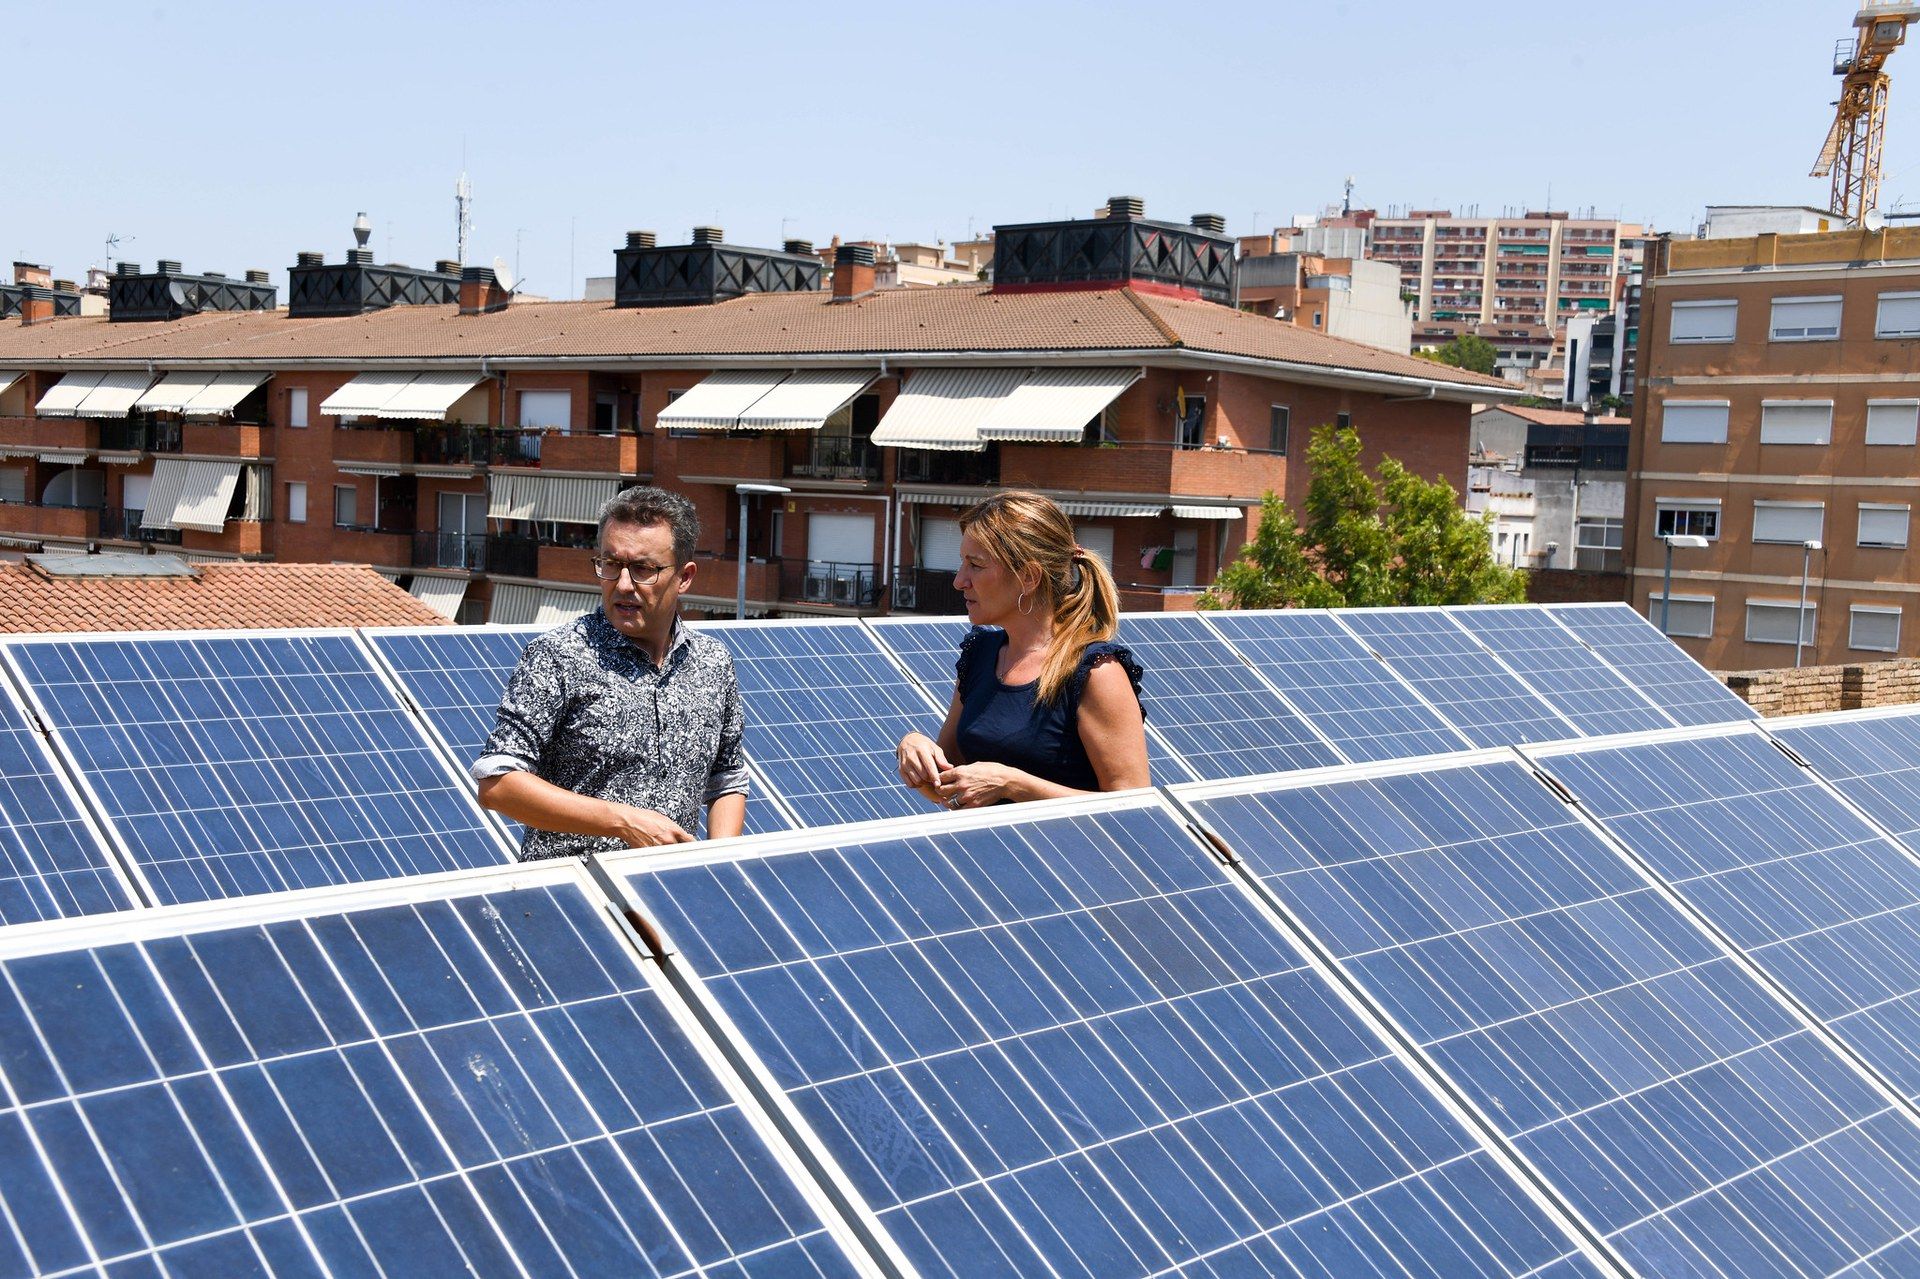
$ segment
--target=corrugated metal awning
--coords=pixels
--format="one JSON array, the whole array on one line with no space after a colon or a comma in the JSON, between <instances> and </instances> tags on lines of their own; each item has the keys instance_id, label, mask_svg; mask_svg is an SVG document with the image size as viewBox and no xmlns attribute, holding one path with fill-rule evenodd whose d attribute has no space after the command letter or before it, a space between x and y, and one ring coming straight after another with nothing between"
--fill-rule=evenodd
<instances>
[{"instance_id":1,"label":"corrugated metal awning","mask_svg":"<svg viewBox=\"0 0 1920 1279\"><path fill-rule=\"evenodd\" d=\"M230 416L240 403L267 380L267 373L229 372L214 375L200 392L189 402L184 411L188 416Z\"/></svg>"},{"instance_id":2,"label":"corrugated metal awning","mask_svg":"<svg viewBox=\"0 0 1920 1279\"><path fill-rule=\"evenodd\" d=\"M533 520L598 525L602 506L620 491L620 480L579 477L534 477L541 490L535 500Z\"/></svg>"},{"instance_id":3,"label":"corrugated metal awning","mask_svg":"<svg viewBox=\"0 0 1920 1279\"><path fill-rule=\"evenodd\" d=\"M466 593L467 579L431 576L415 574L409 588L412 595L441 616L451 619L456 618Z\"/></svg>"},{"instance_id":4,"label":"corrugated metal awning","mask_svg":"<svg viewBox=\"0 0 1920 1279\"><path fill-rule=\"evenodd\" d=\"M383 404L378 411L379 417L416 420L445 420L448 410L459 400L483 382L481 375L470 373L440 372L425 372L417 375Z\"/></svg>"},{"instance_id":5,"label":"corrugated metal awning","mask_svg":"<svg viewBox=\"0 0 1920 1279\"><path fill-rule=\"evenodd\" d=\"M232 462L194 461L189 463L184 488L170 520L173 527L214 533L223 532L240 475L241 463Z\"/></svg>"},{"instance_id":6,"label":"corrugated metal awning","mask_svg":"<svg viewBox=\"0 0 1920 1279\"><path fill-rule=\"evenodd\" d=\"M154 380L150 374L143 372L111 372L103 375L98 384L89 390L73 415L82 417L113 418L125 417Z\"/></svg>"},{"instance_id":7,"label":"corrugated metal awning","mask_svg":"<svg viewBox=\"0 0 1920 1279\"><path fill-rule=\"evenodd\" d=\"M540 588L520 585L496 583L493 590L488 620L491 624L514 625L525 625L534 623L540 611L543 592Z\"/></svg>"},{"instance_id":8,"label":"corrugated metal awning","mask_svg":"<svg viewBox=\"0 0 1920 1279\"><path fill-rule=\"evenodd\" d=\"M1059 501L1058 504L1067 515L1080 517L1131 518L1160 516L1166 509L1163 505L1121 502L1075 501Z\"/></svg>"},{"instance_id":9,"label":"corrugated metal awning","mask_svg":"<svg viewBox=\"0 0 1920 1279\"><path fill-rule=\"evenodd\" d=\"M488 478L488 519L513 520L531 519L539 490L536 481L541 477L495 472Z\"/></svg>"},{"instance_id":10,"label":"corrugated metal awning","mask_svg":"<svg viewBox=\"0 0 1920 1279\"><path fill-rule=\"evenodd\" d=\"M190 463L179 459L163 458L156 461L151 475L149 489L142 515L141 527L149 529L171 529L174 512L185 489Z\"/></svg>"},{"instance_id":11,"label":"corrugated metal awning","mask_svg":"<svg viewBox=\"0 0 1920 1279\"><path fill-rule=\"evenodd\" d=\"M46 391L35 406L35 415L43 417L76 416L80 405L89 393L97 387L106 374L96 372L68 373Z\"/></svg>"},{"instance_id":12,"label":"corrugated metal awning","mask_svg":"<svg viewBox=\"0 0 1920 1279\"><path fill-rule=\"evenodd\" d=\"M788 378L788 372L777 370L723 370L711 374L664 408L656 418L656 429L728 430L736 426L740 418L765 395Z\"/></svg>"},{"instance_id":13,"label":"corrugated metal awning","mask_svg":"<svg viewBox=\"0 0 1920 1279\"><path fill-rule=\"evenodd\" d=\"M600 592L559 589L549 589L542 592L539 609L534 621L538 625L559 626L601 606Z\"/></svg>"},{"instance_id":14,"label":"corrugated metal awning","mask_svg":"<svg viewBox=\"0 0 1920 1279\"><path fill-rule=\"evenodd\" d=\"M910 490L901 490L898 495L898 500L904 505L970 506L981 500L978 496L959 494L935 493Z\"/></svg>"},{"instance_id":15,"label":"corrugated metal awning","mask_svg":"<svg viewBox=\"0 0 1920 1279\"><path fill-rule=\"evenodd\" d=\"M1088 426L1109 404L1143 375L1143 369L1136 368L1067 368L1038 370L992 409L981 422L978 433L987 440L1052 443L1078 443Z\"/></svg>"},{"instance_id":16,"label":"corrugated metal awning","mask_svg":"<svg viewBox=\"0 0 1920 1279\"><path fill-rule=\"evenodd\" d=\"M743 429L778 430L819 430L826 420L866 390L880 376L877 369L864 370L803 370L794 373L767 393L739 416L738 426Z\"/></svg>"},{"instance_id":17,"label":"corrugated metal awning","mask_svg":"<svg viewBox=\"0 0 1920 1279\"><path fill-rule=\"evenodd\" d=\"M38 452L35 456L38 461L43 463L65 465L77 465L86 461L90 455L87 450L46 450Z\"/></svg>"},{"instance_id":18,"label":"corrugated metal awning","mask_svg":"<svg viewBox=\"0 0 1920 1279\"><path fill-rule=\"evenodd\" d=\"M953 451L980 451L986 446L978 427L996 405L1028 378L1030 371L1023 368L936 368L921 370L913 374L878 425L871 440L875 445Z\"/></svg>"},{"instance_id":19,"label":"corrugated metal awning","mask_svg":"<svg viewBox=\"0 0 1920 1279\"><path fill-rule=\"evenodd\" d=\"M379 416L384 406L414 380L415 373L371 372L356 376L321 402L319 412L324 415L342 417Z\"/></svg>"},{"instance_id":20,"label":"corrugated metal awning","mask_svg":"<svg viewBox=\"0 0 1920 1279\"><path fill-rule=\"evenodd\" d=\"M4 394L14 383L24 376L24 373L0 370L0 394Z\"/></svg>"},{"instance_id":21,"label":"corrugated metal awning","mask_svg":"<svg viewBox=\"0 0 1920 1279\"><path fill-rule=\"evenodd\" d=\"M1203 505L1176 505L1170 507L1170 513L1174 518L1208 520L1233 520L1241 518L1245 515L1245 508Z\"/></svg>"},{"instance_id":22,"label":"corrugated metal awning","mask_svg":"<svg viewBox=\"0 0 1920 1279\"><path fill-rule=\"evenodd\" d=\"M348 462L336 464L336 469L342 474L388 478L399 476L403 472L398 464Z\"/></svg>"}]
</instances>

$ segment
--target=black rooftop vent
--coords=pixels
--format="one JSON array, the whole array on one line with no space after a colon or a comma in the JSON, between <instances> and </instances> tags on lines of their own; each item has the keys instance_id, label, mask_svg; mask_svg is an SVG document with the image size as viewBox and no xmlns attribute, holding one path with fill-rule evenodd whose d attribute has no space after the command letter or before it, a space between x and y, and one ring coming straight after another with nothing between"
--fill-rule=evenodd
<instances>
[{"instance_id":1,"label":"black rooftop vent","mask_svg":"<svg viewBox=\"0 0 1920 1279\"><path fill-rule=\"evenodd\" d=\"M116 275L121 277L136 276L140 274L140 268L138 264L130 261L122 261L116 265Z\"/></svg>"},{"instance_id":2,"label":"black rooftop vent","mask_svg":"<svg viewBox=\"0 0 1920 1279\"><path fill-rule=\"evenodd\" d=\"M250 269L245 272L245 279L251 283L265 284L270 282L270 272L260 269Z\"/></svg>"},{"instance_id":3,"label":"black rooftop vent","mask_svg":"<svg viewBox=\"0 0 1920 1279\"><path fill-rule=\"evenodd\" d=\"M304 267L313 266L321 266L324 262L324 253L310 251L301 251L296 254L297 265Z\"/></svg>"},{"instance_id":4,"label":"black rooftop vent","mask_svg":"<svg viewBox=\"0 0 1920 1279\"><path fill-rule=\"evenodd\" d=\"M814 253L814 247L811 241L803 239L788 239L783 242L783 251L790 254L801 255L810 255Z\"/></svg>"},{"instance_id":5,"label":"black rooftop vent","mask_svg":"<svg viewBox=\"0 0 1920 1279\"><path fill-rule=\"evenodd\" d=\"M374 260L373 252L369 249L359 248L347 250L346 259L349 264L362 265L371 265Z\"/></svg>"},{"instance_id":6,"label":"black rooftop vent","mask_svg":"<svg viewBox=\"0 0 1920 1279\"><path fill-rule=\"evenodd\" d=\"M438 259L435 264L435 270L442 274L458 274L462 272L461 264L457 260L451 259Z\"/></svg>"},{"instance_id":7,"label":"black rooftop vent","mask_svg":"<svg viewBox=\"0 0 1920 1279\"><path fill-rule=\"evenodd\" d=\"M455 304L459 297L460 267L450 260L442 260L433 271L396 264L375 265L372 250L357 247L347 251L345 262L328 265L320 252L301 252L289 274L289 314L296 317L354 315L398 305Z\"/></svg>"},{"instance_id":8,"label":"black rooftop vent","mask_svg":"<svg viewBox=\"0 0 1920 1279\"><path fill-rule=\"evenodd\" d=\"M1215 229L1144 219L1141 202L1133 197L1116 197L1108 202L1109 217L995 226L994 231L994 290L1004 292L1136 286L1231 305L1235 296L1236 263L1234 241Z\"/></svg>"},{"instance_id":9,"label":"black rooftop vent","mask_svg":"<svg viewBox=\"0 0 1920 1279\"><path fill-rule=\"evenodd\" d=\"M842 244L836 248L835 264L844 264L873 266L877 260L874 246L867 244Z\"/></svg>"},{"instance_id":10,"label":"black rooftop vent","mask_svg":"<svg viewBox=\"0 0 1920 1279\"><path fill-rule=\"evenodd\" d=\"M118 272L109 282L109 321L163 321L206 312L272 311L277 303L277 290L264 282L233 280L216 273L190 274L182 272L179 261L162 259L152 274L141 274L136 264L119 263Z\"/></svg>"},{"instance_id":11,"label":"black rooftop vent","mask_svg":"<svg viewBox=\"0 0 1920 1279\"><path fill-rule=\"evenodd\" d=\"M720 227L695 228L691 245L657 246L651 232L629 232L627 246L616 251L615 295L616 307L642 307L709 304L753 293L814 291L821 287L824 266L814 254L724 244Z\"/></svg>"},{"instance_id":12,"label":"black rooftop vent","mask_svg":"<svg viewBox=\"0 0 1920 1279\"><path fill-rule=\"evenodd\" d=\"M1226 222L1223 215L1208 213L1193 214L1190 220L1194 228L1215 234L1223 234L1226 229Z\"/></svg>"},{"instance_id":13,"label":"black rooftop vent","mask_svg":"<svg viewBox=\"0 0 1920 1279\"><path fill-rule=\"evenodd\" d=\"M1144 202L1139 196L1111 196L1107 203L1107 213L1109 218L1140 218L1144 216Z\"/></svg>"}]
</instances>

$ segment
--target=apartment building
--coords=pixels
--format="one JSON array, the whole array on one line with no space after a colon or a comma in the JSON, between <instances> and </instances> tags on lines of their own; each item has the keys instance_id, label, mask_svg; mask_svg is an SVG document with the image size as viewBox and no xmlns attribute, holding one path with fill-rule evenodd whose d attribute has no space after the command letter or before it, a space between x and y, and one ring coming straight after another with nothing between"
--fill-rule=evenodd
<instances>
[{"instance_id":1,"label":"apartment building","mask_svg":"<svg viewBox=\"0 0 1920 1279\"><path fill-rule=\"evenodd\" d=\"M1494 550L1510 563L1538 568L1617 573L1622 569L1630 423L1628 418L1498 404L1472 415L1469 512L1492 511Z\"/></svg>"},{"instance_id":2,"label":"apartment building","mask_svg":"<svg viewBox=\"0 0 1920 1279\"><path fill-rule=\"evenodd\" d=\"M1399 272L1390 265L1359 258L1334 258L1292 251L1248 253L1248 238L1242 237L1238 299L1240 308L1334 336L1397 352L1410 351L1412 330L1411 309L1401 298Z\"/></svg>"},{"instance_id":3,"label":"apartment building","mask_svg":"<svg viewBox=\"0 0 1920 1279\"><path fill-rule=\"evenodd\" d=\"M1920 640L1906 614L1920 606L1920 567L1909 548L1910 510L1920 478L1915 425L1920 416L1920 227L1657 243L1649 256L1642 309L1641 382L1634 410L1633 496L1628 513L1635 602L1659 621L1668 534L1704 537L1707 548L1674 548L1668 623L1674 637L1711 668L1753 669L1804 664L1916 655Z\"/></svg>"},{"instance_id":4,"label":"apartment building","mask_svg":"<svg viewBox=\"0 0 1920 1279\"><path fill-rule=\"evenodd\" d=\"M690 494L704 522L693 608L730 616L744 547L749 614L953 612L958 510L1003 486L1036 487L1065 503L1085 543L1112 563L1130 609L1178 606L1238 549L1268 489L1301 499L1307 476L1294 462L1314 425L1352 423L1371 447L1464 488L1471 405L1513 394L1499 382L1236 311L1233 242L1213 227L1155 221L1124 199L1102 219L997 226L995 284L878 290L871 246L842 245L830 272L812 252L739 247L711 227L674 246L637 231L616 251L612 301L514 303L490 271L377 265L363 248L337 263L302 254L283 309L251 281L125 269L109 318L53 318L44 304L0 331L0 542L13 549L172 546L193 557L355 562L386 570L445 615L471 621L553 621L594 603L588 560L598 505L624 484L646 479ZM170 299L177 316L143 312L134 300Z\"/></svg>"}]
</instances>

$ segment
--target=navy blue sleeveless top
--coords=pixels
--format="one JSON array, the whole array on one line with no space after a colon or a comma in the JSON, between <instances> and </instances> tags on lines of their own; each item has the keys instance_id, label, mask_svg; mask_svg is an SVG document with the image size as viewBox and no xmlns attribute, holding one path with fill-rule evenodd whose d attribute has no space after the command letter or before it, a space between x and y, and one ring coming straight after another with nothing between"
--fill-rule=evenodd
<instances>
[{"instance_id":1,"label":"navy blue sleeveless top","mask_svg":"<svg viewBox=\"0 0 1920 1279\"><path fill-rule=\"evenodd\" d=\"M1003 630L975 627L961 644L956 670L961 707L957 723L957 745L967 761L1001 763L1063 786L1081 790L1099 790L1099 781L1077 729L1079 703L1092 668L1105 661L1120 661L1138 698L1142 669L1126 647L1108 641L1087 645L1066 685L1050 704L1036 705L1037 681L1014 686L1000 683L995 668L1008 638Z\"/></svg>"}]
</instances>

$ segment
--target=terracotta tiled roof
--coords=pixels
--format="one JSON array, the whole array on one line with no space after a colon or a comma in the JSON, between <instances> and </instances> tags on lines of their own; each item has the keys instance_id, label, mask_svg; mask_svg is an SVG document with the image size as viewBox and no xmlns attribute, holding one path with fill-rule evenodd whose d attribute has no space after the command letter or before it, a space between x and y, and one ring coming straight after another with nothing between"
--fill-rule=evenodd
<instances>
[{"instance_id":1,"label":"terracotta tiled roof","mask_svg":"<svg viewBox=\"0 0 1920 1279\"><path fill-rule=\"evenodd\" d=\"M404 306L353 317L294 319L283 312L212 314L163 323L112 323L101 317L79 317L30 326L0 322L0 365L130 361L259 361L290 367L306 361L349 362L498 358L857 355L1191 350L1511 392L1512 385L1413 357L1345 341L1213 304L1114 290L997 294L982 286L882 290L855 302L832 302L826 293L760 294L697 307L617 308L607 301L526 303L489 314L461 316L453 306Z\"/></svg>"},{"instance_id":2,"label":"terracotta tiled roof","mask_svg":"<svg viewBox=\"0 0 1920 1279\"><path fill-rule=\"evenodd\" d=\"M1535 424L1551 426L1580 426L1587 420L1581 412L1503 405L1499 405L1499 410ZM1630 418L1615 416L1604 416L1593 419L1596 425L1625 427L1630 424Z\"/></svg>"},{"instance_id":3,"label":"terracotta tiled roof","mask_svg":"<svg viewBox=\"0 0 1920 1279\"><path fill-rule=\"evenodd\" d=\"M125 578L49 577L28 563L0 562L0 633L296 628L347 626L449 624L444 618L367 566L289 563L202 564L196 578Z\"/></svg>"}]
</instances>

